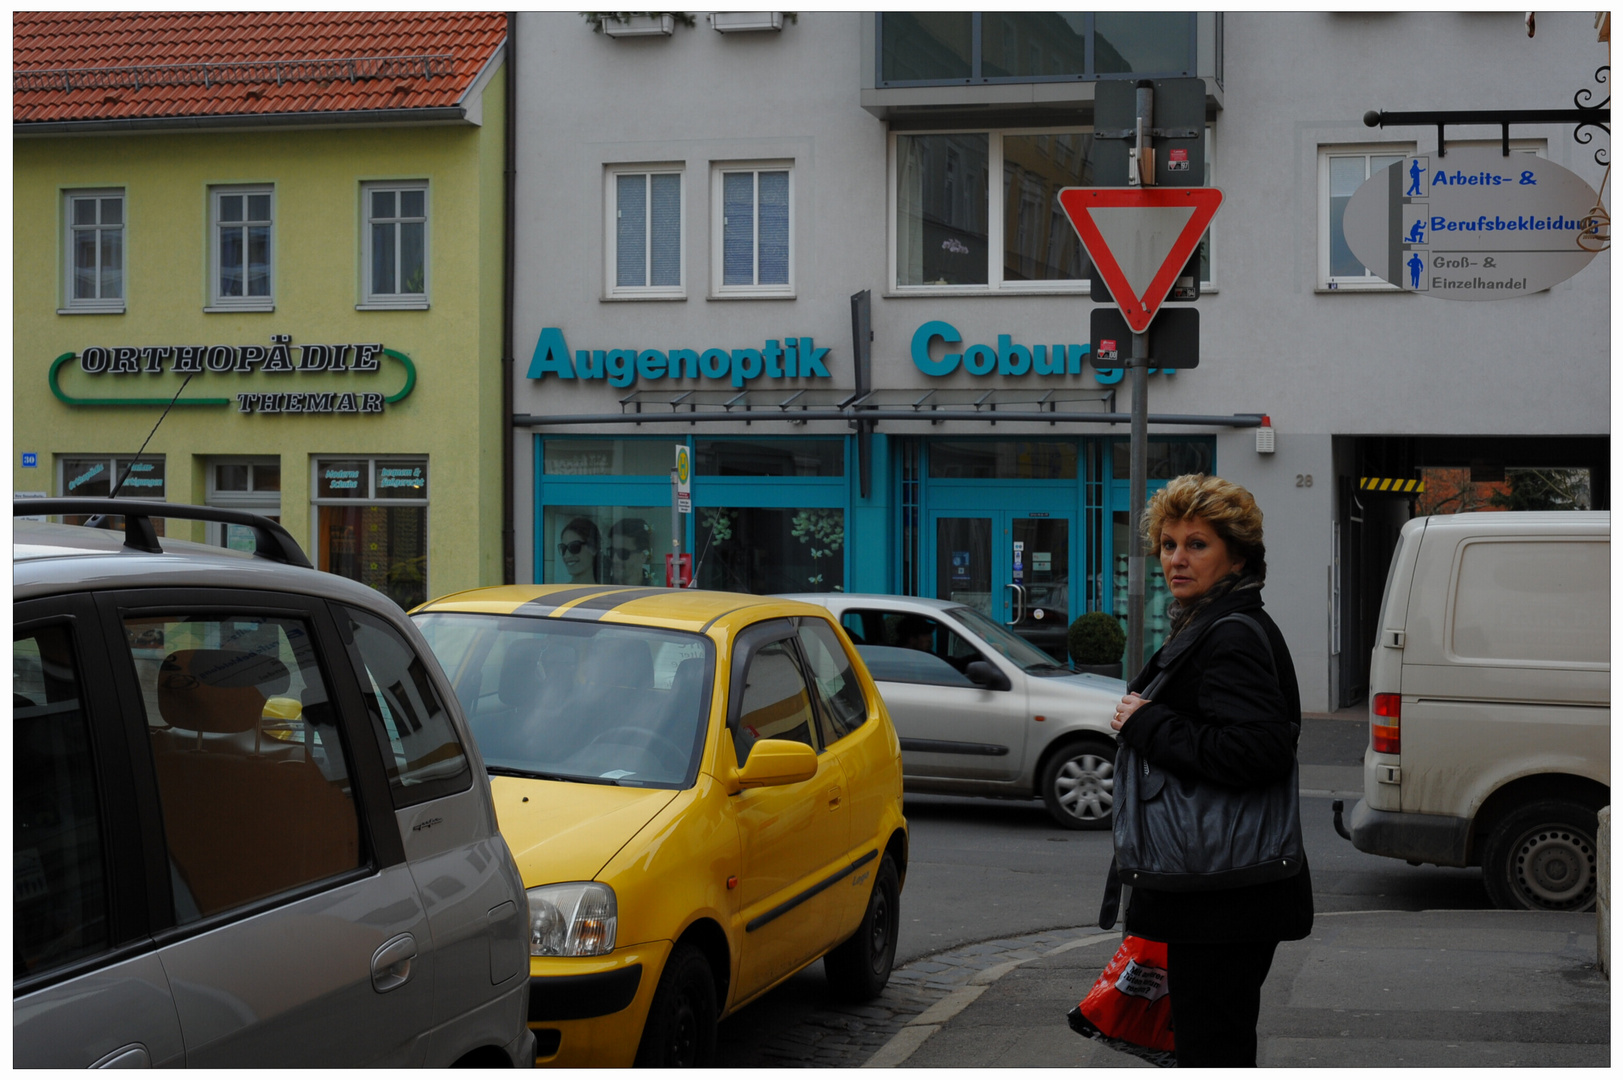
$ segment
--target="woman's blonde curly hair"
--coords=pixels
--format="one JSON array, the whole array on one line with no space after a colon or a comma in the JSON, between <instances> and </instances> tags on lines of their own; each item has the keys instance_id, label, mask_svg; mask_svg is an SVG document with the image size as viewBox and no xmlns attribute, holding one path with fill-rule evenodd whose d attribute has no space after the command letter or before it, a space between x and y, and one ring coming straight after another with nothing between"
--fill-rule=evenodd
<instances>
[{"instance_id":1,"label":"woman's blonde curly hair","mask_svg":"<svg viewBox=\"0 0 1623 1080\"><path fill-rule=\"evenodd\" d=\"M1150 554L1157 553L1162 530L1168 522L1201 518L1208 522L1223 540L1231 555L1245 560L1244 573L1263 581L1266 574L1263 516L1252 495L1238 484L1204 474L1186 474L1172 480L1149 500L1142 522L1143 535Z\"/></svg>"}]
</instances>

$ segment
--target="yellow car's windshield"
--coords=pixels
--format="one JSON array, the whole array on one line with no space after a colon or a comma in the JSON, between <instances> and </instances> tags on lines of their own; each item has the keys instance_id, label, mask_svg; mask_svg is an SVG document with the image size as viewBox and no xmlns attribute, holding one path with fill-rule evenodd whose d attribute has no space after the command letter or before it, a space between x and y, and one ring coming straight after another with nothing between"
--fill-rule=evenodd
<instances>
[{"instance_id":1,"label":"yellow car's windshield","mask_svg":"<svg viewBox=\"0 0 1623 1080\"><path fill-rule=\"evenodd\" d=\"M414 618L451 680L486 764L491 773L632 786L685 787L694 781L708 717L714 660L710 641L701 635L670 630L589 623L576 620L479 613L428 612Z\"/></svg>"}]
</instances>

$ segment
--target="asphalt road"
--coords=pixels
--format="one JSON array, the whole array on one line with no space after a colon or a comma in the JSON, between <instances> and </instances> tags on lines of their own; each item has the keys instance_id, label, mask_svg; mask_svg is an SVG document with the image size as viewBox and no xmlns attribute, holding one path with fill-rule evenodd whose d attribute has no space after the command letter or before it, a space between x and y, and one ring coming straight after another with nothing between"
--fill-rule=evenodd
<instances>
[{"instance_id":1,"label":"asphalt road","mask_svg":"<svg viewBox=\"0 0 1623 1080\"><path fill-rule=\"evenodd\" d=\"M946 950L1045 930L1089 925L1097 919L1103 879L1111 858L1110 833L1067 830L1053 823L1039 802L928 796L906 797L912 849L901 903L902 921L896 960L898 966ZM1305 718L1300 745L1303 827L1317 911L1490 909L1479 870L1420 867L1360 852L1333 831L1331 802L1339 796L1350 806L1359 795L1367 725L1362 716ZM781 1038L789 1033L809 1046L821 1038L842 1038L841 1017L828 996L819 963L722 1024L718 1065L782 1065Z\"/></svg>"}]
</instances>

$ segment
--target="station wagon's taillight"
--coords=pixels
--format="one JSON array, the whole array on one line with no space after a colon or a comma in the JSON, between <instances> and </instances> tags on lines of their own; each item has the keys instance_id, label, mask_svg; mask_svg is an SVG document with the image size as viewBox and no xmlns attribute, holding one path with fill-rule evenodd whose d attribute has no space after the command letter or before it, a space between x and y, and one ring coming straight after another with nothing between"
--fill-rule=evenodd
<instances>
[{"instance_id":1,"label":"station wagon's taillight","mask_svg":"<svg viewBox=\"0 0 1623 1080\"><path fill-rule=\"evenodd\" d=\"M1375 695L1372 704L1371 743L1373 750L1378 753L1396 755L1400 753L1401 695L1393 693L1380 693Z\"/></svg>"}]
</instances>

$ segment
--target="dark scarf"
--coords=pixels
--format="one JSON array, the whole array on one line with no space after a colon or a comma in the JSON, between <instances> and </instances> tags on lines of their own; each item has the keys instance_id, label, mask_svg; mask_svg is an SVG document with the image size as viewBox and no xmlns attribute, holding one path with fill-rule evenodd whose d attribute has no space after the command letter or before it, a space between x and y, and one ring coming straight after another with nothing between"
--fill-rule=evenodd
<instances>
[{"instance_id":1,"label":"dark scarf","mask_svg":"<svg viewBox=\"0 0 1623 1080\"><path fill-rule=\"evenodd\" d=\"M1219 600L1233 592L1248 589L1260 589L1263 583L1254 575L1249 575L1241 571L1233 571L1214 584L1204 594L1187 605L1175 600L1168 606L1167 613L1170 619L1170 630L1167 640L1171 640L1188 627L1198 622L1202 614Z\"/></svg>"}]
</instances>

